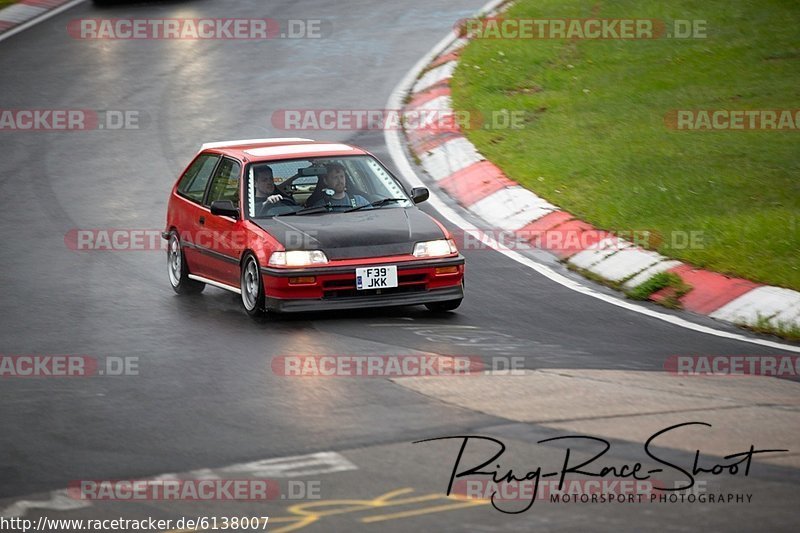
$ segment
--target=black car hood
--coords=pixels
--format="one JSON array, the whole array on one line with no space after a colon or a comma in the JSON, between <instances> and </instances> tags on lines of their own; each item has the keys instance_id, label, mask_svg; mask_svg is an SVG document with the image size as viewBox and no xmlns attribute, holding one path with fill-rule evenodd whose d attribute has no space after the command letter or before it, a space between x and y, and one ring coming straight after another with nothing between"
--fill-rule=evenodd
<instances>
[{"instance_id":1,"label":"black car hood","mask_svg":"<svg viewBox=\"0 0 800 533\"><path fill-rule=\"evenodd\" d=\"M434 220L416 207L408 208L388 208L359 210L351 213L324 213L299 216L281 216L264 219L253 219L252 222L269 233L288 250L322 250L330 260L410 254L416 242L443 239L443 232Z\"/></svg>"}]
</instances>

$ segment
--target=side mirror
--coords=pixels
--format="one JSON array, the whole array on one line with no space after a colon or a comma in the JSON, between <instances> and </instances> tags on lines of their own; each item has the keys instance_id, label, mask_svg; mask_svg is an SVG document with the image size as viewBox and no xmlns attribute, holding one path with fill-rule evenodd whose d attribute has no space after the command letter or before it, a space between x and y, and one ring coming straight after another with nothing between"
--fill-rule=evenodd
<instances>
[{"instance_id":1,"label":"side mirror","mask_svg":"<svg viewBox=\"0 0 800 533\"><path fill-rule=\"evenodd\" d=\"M414 203L417 204L424 202L429 198L429 190L424 187L416 187L411 190L411 196Z\"/></svg>"},{"instance_id":2,"label":"side mirror","mask_svg":"<svg viewBox=\"0 0 800 533\"><path fill-rule=\"evenodd\" d=\"M211 213L214 215L228 216L238 220L239 217L239 209L235 207L232 201L228 200L218 200L211 203L210 208Z\"/></svg>"}]
</instances>

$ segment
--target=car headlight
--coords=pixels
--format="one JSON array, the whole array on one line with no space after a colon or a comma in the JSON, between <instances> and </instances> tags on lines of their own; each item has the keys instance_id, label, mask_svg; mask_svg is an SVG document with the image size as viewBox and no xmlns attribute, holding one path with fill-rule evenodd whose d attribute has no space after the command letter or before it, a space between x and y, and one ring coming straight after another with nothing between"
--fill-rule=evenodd
<instances>
[{"instance_id":1,"label":"car headlight","mask_svg":"<svg viewBox=\"0 0 800 533\"><path fill-rule=\"evenodd\" d=\"M287 251L273 252L270 257L269 264L275 266L287 266L294 267L328 263L328 259L323 251L317 250L309 251L295 250L293 251Z\"/></svg>"},{"instance_id":2,"label":"car headlight","mask_svg":"<svg viewBox=\"0 0 800 533\"><path fill-rule=\"evenodd\" d=\"M445 256L457 253L457 249L453 239L443 240L428 241L416 243L414 248L413 255L416 257L438 257Z\"/></svg>"}]
</instances>

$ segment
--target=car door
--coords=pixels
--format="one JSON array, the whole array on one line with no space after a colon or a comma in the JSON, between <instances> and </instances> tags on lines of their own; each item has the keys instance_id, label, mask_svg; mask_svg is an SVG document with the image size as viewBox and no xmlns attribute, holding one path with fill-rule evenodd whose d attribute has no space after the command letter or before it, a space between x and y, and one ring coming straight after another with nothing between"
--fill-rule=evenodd
<instances>
[{"instance_id":1,"label":"car door","mask_svg":"<svg viewBox=\"0 0 800 533\"><path fill-rule=\"evenodd\" d=\"M203 206L204 201L210 180L221 158L220 154L208 153L201 153L189 166L180 180L177 188L178 206L175 222L183 247L184 255L189 271L196 275L204 277L208 276L207 255L201 254L198 245L202 244L202 236L198 233L202 227L200 221L206 216L208 211Z\"/></svg>"},{"instance_id":2,"label":"car door","mask_svg":"<svg viewBox=\"0 0 800 533\"><path fill-rule=\"evenodd\" d=\"M238 209L242 166L240 162L224 156L216 169L211 181L204 203L206 213L201 224L203 239L203 247L201 251L206 255L206 264L208 268L208 277L227 285L239 287L239 261L245 246L244 226L241 220L241 215L237 218L211 214L210 207L214 201L231 201Z\"/></svg>"}]
</instances>

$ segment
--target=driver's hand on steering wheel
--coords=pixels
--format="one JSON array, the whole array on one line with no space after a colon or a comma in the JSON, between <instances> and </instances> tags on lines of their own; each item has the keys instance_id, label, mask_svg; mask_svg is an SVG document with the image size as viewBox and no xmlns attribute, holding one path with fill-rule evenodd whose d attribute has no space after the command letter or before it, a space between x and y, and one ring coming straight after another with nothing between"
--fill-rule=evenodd
<instances>
[{"instance_id":1,"label":"driver's hand on steering wheel","mask_svg":"<svg viewBox=\"0 0 800 533\"><path fill-rule=\"evenodd\" d=\"M279 194L275 194L268 197L263 204L263 205L272 204L279 202L283 200L283 196Z\"/></svg>"}]
</instances>

